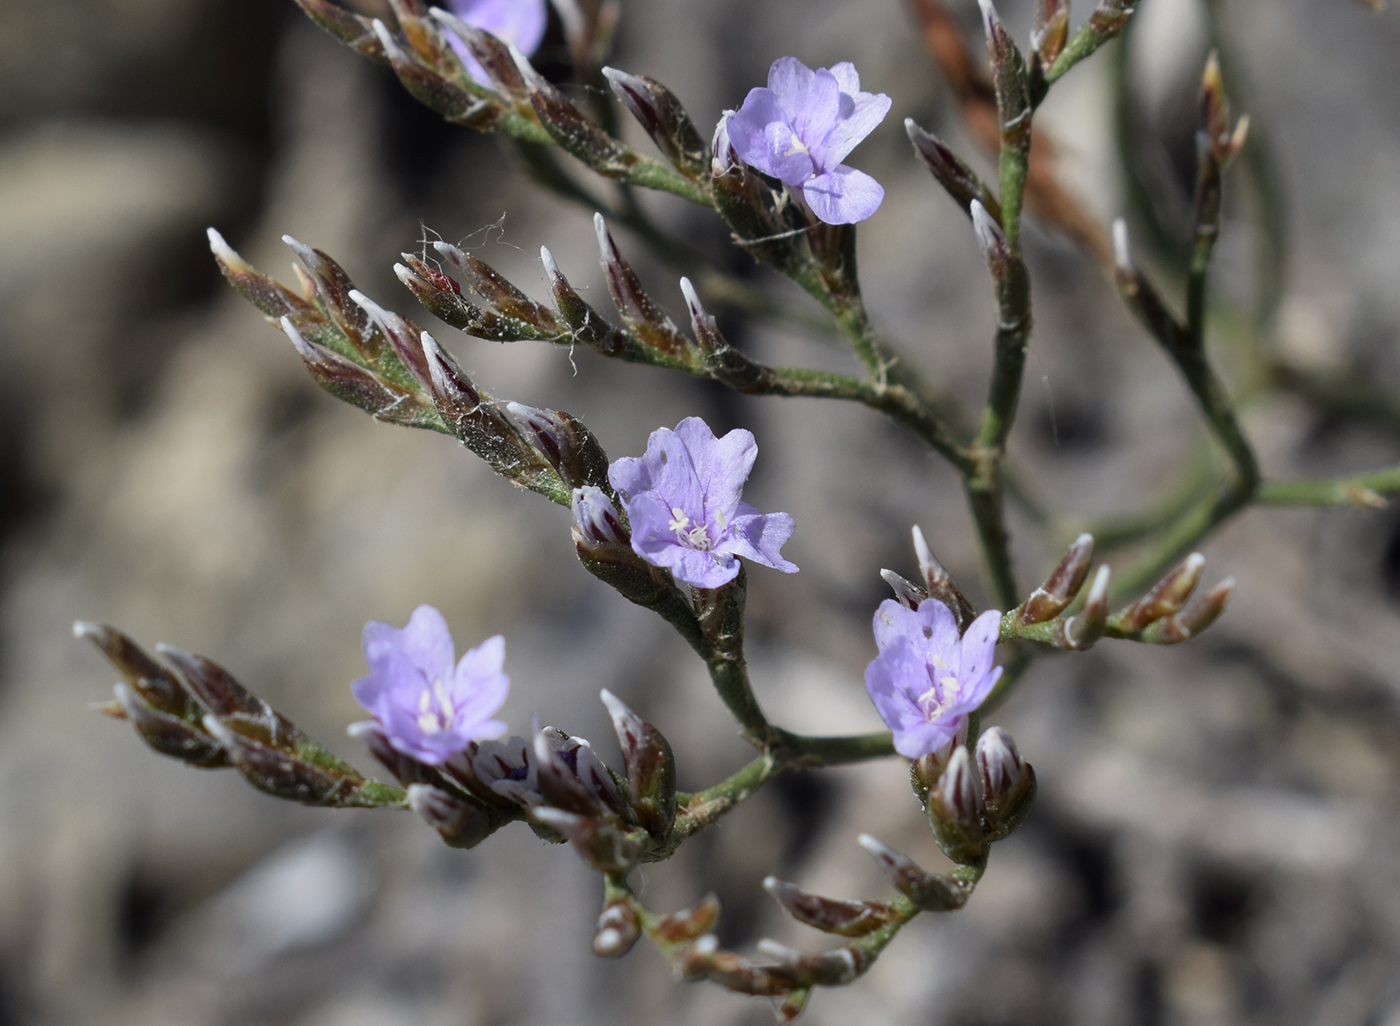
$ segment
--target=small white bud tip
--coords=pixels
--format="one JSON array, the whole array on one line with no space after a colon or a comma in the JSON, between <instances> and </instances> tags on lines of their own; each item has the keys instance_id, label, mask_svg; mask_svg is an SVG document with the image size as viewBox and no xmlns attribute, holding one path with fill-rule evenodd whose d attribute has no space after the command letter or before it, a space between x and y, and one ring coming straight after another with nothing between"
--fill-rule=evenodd
<instances>
[{"instance_id":1,"label":"small white bud tip","mask_svg":"<svg viewBox=\"0 0 1400 1026\"><path fill-rule=\"evenodd\" d=\"M761 938L756 944L756 948L759 953L778 962L790 962L800 957L800 953L770 938Z\"/></svg>"},{"instance_id":2,"label":"small white bud tip","mask_svg":"<svg viewBox=\"0 0 1400 1026\"><path fill-rule=\"evenodd\" d=\"M605 221L601 213L594 213L593 222L599 246L605 261L617 259L617 255L615 246L609 232Z\"/></svg>"},{"instance_id":3,"label":"small white bud tip","mask_svg":"<svg viewBox=\"0 0 1400 1026\"><path fill-rule=\"evenodd\" d=\"M1000 19L992 0L978 0L985 26L989 34L993 27L1000 24Z\"/></svg>"},{"instance_id":4,"label":"small white bud tip","mask_svg":"<svg viewBox=\"0 0 1400 1026\"><path fill-rule=\"evenodd\" d=\"M298 330L293 324L289 317L285 315L278 320L280 326L299 354L305 359L311 361L320 360L320 356L315 348Z\"/></svg>"},{"instance_id":5,"label":"small white bud tip","mask_svg":"<svg viewBox=\"0 0 1400 1026\"><path fill-rule=\"evenodd\" d=\"M542 246L540 252L541 261L547 275L552 278L556 278L561 277L556 263L547 247Z\"/></svg>"},{"instance_id":6,"label":"small white bud tip","mask_svg":"<svg viewBox=\"0 0 1400 1026\"><path fill-rule=\"evenodd\" d=\"M206 229L207 238L212 252L221 261L227 264L243 264L242 260L238 253L230 247L219 231L212 227Z\"/></svg>"},{"instance_id":7,"label":"small white bud tip","mask_svg":"<svg viewBox=\"0 0 1400 1026\"><path fill-rule=\"evenodd\" d=\"M1108 564L1104 564L1099 566L1092 583L1086 604L1091 605L1098 603L1106 602L1111 574Z\"/></svg>"},{"instance_id":8,"label":"small white bud tip","mask_svg":"<svg viewBox=\"0 0 1400 1026\"><path fill-rule=\"evenodd\" d=\"M1078 536L1071 547L1074 548L1089 547L1093 545L1095 540L1092 534L1085 532Z\"/></svg>"},{"instance_id":9,"label":"small white bud tip","mask_svg":"<svg viewBox=\"0 0 1400 1026\"><path fill-rule=\"evenodd\" d=\"M381 19L375 18L372 23L372 29L375 35L391 60L404 60L405 54Z\"/></svg>"},{"instance_id":10,"label":"small white bud tip","mask_svg":"<svg viewBox=\"0 0 1400 1026\"><path fill-rule=\"evenodd\" d=\"M1203 555L1199 553L1191 553L1186 559L1183 564L1185 570L1192 573L1199 572L1205 563L1205 559Z\"/></svg>"},{"instance_id":11,"label":"small white bud tip","mask_svg":"<svg viewBox=\"0 0 1400 1026\"><path fill-rule=\"evenodd\" d=\"M708 956L713 954L719 949L719 942L717 936L713 934L706 934L695 941L693 946L694 952L702 956Z\"/></svg>"},{"instance_id":12,"label":"small white bud tip","mask_svg":"<svg viewBox=\"0 0 1400 1026\"><path fill-rule=\"evenodd\" d=\"M82 639L100 634L101 630L100 626L92 622L80 621L75 621L72 626L72 633L74 638Z\"/></svg>"},{"instance_id":13,"label":"small white bud tip","mask_svg":"<svg viewBox=\"0 0 1400 1026\"><path fill-rule=\"evenodd\" d=\"M769 875L764 878L762 882L763 889L771 895L776 893L782 886L782 882L775 876Z\"/></svg>"},{"instance_id":14,"label":"small white bud tip","mask_svg":"<svg viewBox=\"0 0 1400 1026\"><path fill-rule=\"evenodd\" d=\"M1115 264L1120 272L1126 274L1132 274L1133 266L1126 221L1121 217L1114 220L1112 226L1112 240Z\"/></svg>"},{"instance_id":15,"label":"small white bud tip","mask_svg":"<svg viewBox=\"0 0 1400 1026\"><path fill-rule=\"evenodd\" d=\"M681 277L679 282L681 290L686 301L693 313L703 314L705 312L699 297L690 280L686 277Z\"/></svg>"},{"instance_id":16,"label":"small white bud tip","mask_svg":"<svg viewBox=\"0 0 1400 1026\"><path fill-rule=\"evenodd\" d=\"M867 833L861 833L857 839L858 844L871 855L877 858L887 858L893 851L873 836Z\"/></svg>"},{"instance_id":17,"label":"small white bud tip","mask_svg":"<svg viewBox=\"0 0 1400 1026\"><path fill-rule=\"evenodd\" d=\"M359 721L349 724L346 728L346 734L353 738L361 738L375 731L379 726L376 721L371 720L367 721Z\"/></svg>"},{"instance_id":18,"label":"small white bud tip","mask_svg":"<svg viewBox=\"0 0 1400 1026\"><path fill-rule=\"evenodd\" d=\"M408 267L404 264L396 262L393 266L393 270L397 278L406 285L418 280L418 276Z\"/></svg>"}]
</instances>

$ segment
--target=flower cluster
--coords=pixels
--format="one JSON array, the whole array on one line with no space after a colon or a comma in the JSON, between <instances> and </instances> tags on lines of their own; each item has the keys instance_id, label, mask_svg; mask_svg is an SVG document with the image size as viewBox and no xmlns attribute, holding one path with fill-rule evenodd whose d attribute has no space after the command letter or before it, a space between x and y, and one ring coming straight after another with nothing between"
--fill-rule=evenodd
<instances>
[{"instance_id":1,"label":"flower cluster","mask_svg":"<svg viewBox=\"0 0 1400 1026\"><path fill-rule=\"evenodd\" d=\"M858 73L848 61L814 71L795 58L785 57L772 63L766 87L753 88L738 111L727 112L721 127L740 160L800 190L815 216L829 224L855 223L871 216L881 203L885 192L874 178L841 162L884 118L893 102L887 95L860 92Z\"/></svg>"},{"instance_id":2,"label":"flower cluster","mask_svg":"<svg viewBox=\"0 0 1400 1026\"><path fill-rule=\"evenodd\" d=\"M928 598L912 609L890 599L881 603L872 622L879 655L865 669L867 690L880 715L893 732L896 751L912 759L932 753L952 741L968 716L982 704L1003 672L992 664L1002 615L993 609L976 618L961 637L953 612L939 600Z\"/></svg>"}]
</instances>

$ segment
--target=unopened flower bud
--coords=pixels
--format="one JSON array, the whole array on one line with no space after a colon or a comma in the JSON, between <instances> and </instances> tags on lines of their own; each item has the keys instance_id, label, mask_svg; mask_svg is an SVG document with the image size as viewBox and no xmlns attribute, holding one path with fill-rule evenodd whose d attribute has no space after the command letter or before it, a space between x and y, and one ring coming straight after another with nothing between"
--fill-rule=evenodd
<instances>
[{"instance_id":1,"label":"unopened flower bud","mask_svg":"<svg viewBox=\"0 0 1400 1026\"><path fill-rule=\"evenodd\" d=\"M415 380L426 389L431 387L431 378L420 339L422 332L415 324L398 314L382 307L358 290L352 289L348 294L351 301L364 310Z\"/></svg>"},{"instance_id":2,"label":"unopened flower bud","mask_svg":"<svg viewBox=\"0 0 1400 1026\"><path fill-rule=\"evenodd\" d=\"M395 73L407 91L417 100L448 119L465 120L486 108L486 103L447 78L413 52L405 49L380 19L372 21L372 30Z\"/></svg>"},{"instance_id":3,"label":"unopened flower bud","mask_svg":"<svg viewBox=\"0 0 1400 1026\"><path fill-rule=\"evenodd\" d=\"M575 814L552 806L540 806L531 810L530 814L536 821L557 832L570 841L589 864L602 873L624 873L634 867L640 859L642 851L637 838L595 817Z\"/></svg>"},{"instance_id":4,"label":"unopened flower bud","mask_svg":"<svg viewBox=\"0 0 1400 1026\"><path fill-rule=\"evenodd\" d=\"M237 721L232 718L227 722L213 715L204 717L204 728L222 746L238 771L251 785L277 797L309 805L339 807L366 804L356 799L365 779L356 773L314 764L259 739L234 730L227 724Z\"/></svg>"},{"instance_id":5,"label":"unopened flower bud","mask_svg":"<svg viewBox=\"0 0 1400 1026\"><path fill-rule=\"evenodd\" d=\"M1036 785L1033 769L1021 757L1010 735L999 727L992 727L981 735L976 746L976 758L982 783L984 807L990 828L990 839L995 840L1008 835L1023 821L1033 803Z\"/></svg>"},{"instance_id":6,"label":"unopened flower bud","mask_svg":"<svg viewBox=\"0 0 1400 1026\"><path fill-rule=\"evenodd\" d=\"M188 720L159 710L148 703L132 686L120 681L113 687L123 718L127 719L145 743L160 754L175 758L201 768L222 768L230 765L231 761L226 751L206 730Z\"/></svg>"},{"instance_id":7,"label":"unopened flower bud","mask_svg":"<svg viewBox=\"0 0 1400 1026\"><path fill-rule=\"evenodd\" d=\"M1139 632L1149 625L1182 609L1199 581L1204 564L1204 557L1198 553L1192 553L1180 564L1163 577L1148 593L1114 617L1113 627L1121 633L1130 635Z\"/></svg>"},{"instance_id":8,"label":"unopened flower bud","mask_svg":"<svg viewBox=\"0 0 1400 1026\"><path fill-rule=\"evenodd\" d=\"M869 834L861 834L857 842L874 858L896 889L925 911L946 911L963 907L971 890L965 883L925 871L910 859L886 846Z\"/></svg>"},{"instance_id":9,"label":"unopened flower bud","mask_svg":"<svg viewBox=\"0 0 1400 1026\"><path fill-rule=\"evenodd\" d=\"M851 982L863 972L875 956L865 949L841 947L820 952L805 952L790 948L769 938L761 938L756 946L760 954L775 961L782 967L796 973L800 987L820 986L840 986Z\"/></svg>"},{"instance_id":10,"label":"unopened flower bud","mask_svg":"<svg viewBox=\"0 0 1400 1026\"><path fill-rule=\"evenodd\" d=\"M640 922L635 908L625 900L609 902L600 915L591 944L594 953L602 957L620 957L627 954L640 937Z\"/></svg>"},{"instance_id":11,"label":"unopened flower bud","mask_svg":"<svg viewBox=\"0 0 1400 1026\"><path fill-rule=\"evenodd\" d=\"M1110 580L1110 568L1106 565L1101 565L1096 572L1084 607L1077 613L1056 626L1054 643L1057 647L1081 650L1089 649L1104 633L1108 620L1108 592Z\"/></svg>"},{"instance_id":12,"label":"unopened flower bud","mask_svg":"<svg viewBox=\"0 0 1400 1026\"><path fill-rule=\"evenodd\" d=\"M961 745L954 752L937 784L930 790L927 809L929 820L938 846L952 861L963 864L975 861L985 854L981 803L979 795L980 781L966 747Z\"/></svg>"},{"instance_id":13,"label":"unopened flower bud","mask_svg":"<svg viewBox=\"0 0 1400 1026\"><path fill-rule=\"evenodd\" d=\"M632 808L639 823L655 841L662 842L668 838L676 817L677 805L674 758L666 738L652 725L640 717L605 688L600 695L611 717L623 756Z\"/></svg>"},{"instance_id":14,"label":"unopened flower bud","mask_svg":"<svg viewBox=\"0 0 1400 1026\"><path fill-rule=\"evenodd\" d=\"M692 120L673 93L662 84L646 76L627 73L614 68L605 67L601 70L613 91L644 128L653 141L677 169L690 178L696 178L706 170L708 153L705 142Z\"/></svg>"},{"instance_id":15,"label":"unopened flower bud","mask_svg":"<svg viewBox=\"0 0 1400 1026\"><path fill-rule=\"evenodd\" d=\"M408 806L438 832L449 846L464 849L472 848L514 817L428 784L411 784L407 790Z\"/></svg>"},{"instance_id":16,"label":"unopened flower bud","mask_svg":"<svg viewBox=\"0 0 1400 1026\"><path fill-rule=\"evenodd\" d=\"M1192 601L1178 613L1164 618L1144 629L1140 637L1142 641L1157 644L1175 644L1198 635L1210 626L1223 612L1235 585L1234 578L1228 578Z\"/></svg>"},{"instance_id":17,"label":"unopened flower bud","mask_svg":"<svg viewBox=\"0 0 1400 1026\"><path fill-rule=\"evenodd\" d=\"M1032 47L1045 67L1051 65L1060 54L1068 37L1069 18L1070 12L1068 0L1037 0L1030 40Z\"/></svg>"},{"instance_id":18,"label":"unopened flower bud","mask_svg":"<svg viewBox=\"0 0 1400 1026\"><path fill-rule=\"evenodd\" d=\"M1046 580L1024 602L1017 614L1020 622L1024 624L1037 624L1053 618L1067 608L1083 587L1091 565L1094 542L1093 536L1086 533L1078 537L1065 556Z\"/></svg>"},{"instance_id":19,"label":"unopened flower bud","mask_svg":"<svg viewBox=\"0 0 1400 1026\"><path fill-rule=\"evenodd\" d=\"M710 892L691 908L668 914L655 921L652 932L658 940L668 943L680 943L697 941L707 935L717 921L721 911L721 904L717 896Z\"/></svg>"},{"instance_id":20,"label":"unopened flower bud","mask_svg":"<svg viewBox=\"0 0 1400 1026\"><path fill-rule=\"evenodd\" d=\"M528 98L541 124L559 146L597 172L610 177L622 177L639 157L637 153L613 138L569 100L563 93L541 76L518 50L511 50L522 79Z\"/></svg>"},{"instance_id":21,"label":"unopened flower bud","mask_svg":"<svg viewBox=\"0 0 1400 1026\"><path fill-rule=\"evenodd\" d=\"M568 327L568 332L573 342L607 355L616 355L624 349L624 339L619 331L598 313L579 295L559 269L547 247L541 247L541 260L553 294L559 315Z\"/></svg>"},{"instance_id":22,"label":"unopened flower bud","mask_svg":"<svg viewBox=\"0 0 1400 1026\"><path fill-rule=\"evenodd\" d=\"M607 458L596 438L582 423L566 412L540 409L508 401L503 408L506 418L570 488L603 485L607 478Z\"/></svg>"},{"instance_id":23,"label":"unopened flower bud","mask_svg":"<svg viewBox=\"0 0 1400 1026\"><path fill-rule=\"evenodd\" d=\"M649 361L686 368L698 366L692 345L666 313L650 299L630 266L620 254L601 214L594 214L594 225L600 251L600 259L609 291L624 323L642 344Z\"/></svg>"},{"instance_id":24,"label":"unopened flower bud","mask_svg":"<svg viewBox=\"0 0 1400 1026\"><path fill-rule=\"evenodd\" d=\"M601 488L590 486L573 489L571 503L574 522L573 534L576 544L593 549L604 547L623 547L630 551L630 536L621 523L621 516L611 499Z\"/></svg>"},{"instance_id":25,"label":"unopened flower bud","mask_svg":"<svg viewBox=\"0 0 1400 1026\"><path fill-rule=\"evenodd\" d=\"M935 787L945 771L955 750L966 743L969 726L968 720L964 716L952 738L936 750L913 759L910 766L911 785L921 805L926 807L930 791Z\"/></svg>"},{"instance_id":26,"label":"unopened flower bud","mask_svg":"<svg viewBox=\"0 0 1400 1026\"><path fill-rule=\"evenodd\" d=\"M942 186L961 208L971 216L971 204L975 199L998 221L1000 217L1000 207L991 191L973 170L964 162L938 137L917 125L911 117L904 121L905 130L919 157Z\"/></svg>"},{"instance_id":27,"label":"unopened flower bud","mask_svg":"<svg viewBox=\"0 0 1400 1026\"><path fill-rule=\"evenodd\" d=\"M498 92L513 99L525 98L526 93L525 84L514 59L511 46L476 26L469 24L450 11L433 6L428 13L448 31L457 37L469 53L476 67L467 67L471 79L478 84L487 81Z\"/></svg>"},{"instance_id":28,"label":"unopened flower bud","mask_svg":"<svg viewBox=\"0 0 1400 1026\"><path fill-rule=\"evenodd\" d=\"M810 893L770 875L763 882L763 887L792 917L805 924L828 933L850 937L864 936L888 921L890 917L890 907L879 902L842 901Z\"/></svg>"}]
</instances>

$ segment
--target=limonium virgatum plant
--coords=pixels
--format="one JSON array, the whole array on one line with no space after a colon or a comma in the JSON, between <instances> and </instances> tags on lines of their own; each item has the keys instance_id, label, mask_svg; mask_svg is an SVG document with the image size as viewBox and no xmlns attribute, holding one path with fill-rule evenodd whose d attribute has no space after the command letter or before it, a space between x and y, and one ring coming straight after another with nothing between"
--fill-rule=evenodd
<instances>
[{"instance_id":1,"label":"limonium virgatum plant","mask_svg":"<svg viewBox=\"0 0 1400 1026\"><path fill-rule=\"evenodd\" d=\"M873 612L874 651L864 683L889 732L835 737L797 735L767 719L748 677L743 645L747 563L797 573L781 551L796 526L787 512L761 512L740 498L759 446L743 428L719 437L695 416L654 430L643 455L608 459L601 443L576 417L490 396L429 332L359 292L331 256L287 236L303 266L295 292L247 265L212 228L209 243L228 281L282 330L323 388L382 421L452 434L504 478L568 508L579 562L609 587L666 618L705 663L718 696L757 755L727 778L697 793L678 792L672 753L661 730L603 691L622 752L621 768L608 767L588 742L550 726L515 737L496 715L509 689L504 638L485 638L460 657L439 611L420 605L402 627L372 621L363 632L367 673L352 688L371 718L351 727L399 785L372 780L330 753L208 659L161 645L159 661L113 627L77 624L123 675L106 713L128 720L151 748L199 767L231 767L268 794L319 806L412 809L454 847L471 848L516 819L550 842L569 842L603 878L603 905L592 947L601 956L621 956L645 935L682 976L773 999L783 1021L798 1015L813 989L857 979L914 916L963 907L987 867L991 845L1017 828L1033 804L1036 777L1008 733L984 721L1042 652L1087 649L1103 638L1172 645L1200 634L1224 611L1232 581L1196 593L1204 561L1190 549L1211 530L1255 503L1377 506L1400 488L1400 467L1330 480L1266 481L1206 346L1207 274L1221 219L1223 174L1246 141L1246 120L1231 123L1218 64L1208 61L1200 91L1197 178L1180 316L1134 262L1124 221L1114 223L1110 248L1065 201L1040 204L1045 222L1106 260L1121 297L1180 373L1223 457L1180 501L1112 530L1112 543L1137 542L1142 554L1117 572L1093 564L1094 535L1082 532L1039 587L1023 592L1012 570L1003 505L1021 493L1006 455L1032 329L1029 278L1020 243L1023 208L1056 187L1031 161L1034 112L1056 82L1128 25L1131 0L1103 0L1073 33L1066 0L1039 0L1028 48L1018 45L982 0L990 81L965 93L965 108L995 105L998 182L985 182L938 138L906 119L913 151L966 214L987 264L995 306L993 376L975 427L870 326L855 269L855 224L879 212L885 193L873 177L844 163L900 99L864 91L850 62L814 69L786 54L712 131L700 129L663 83L602 65L620 11L615 1L554 0L577 80L621 101L660 151L660 160L621 141L605 101L585 111L530 64L549 21L544 0L454 0L444 9L393 0L394 25L321 0L296 0L315 22L358 52L390 66L412 94L452 122L500 136L550 189L591 205L615 320L592 308L543 249L550 303L538 302L463 249L438 241L435 260L404 254L396 275L435 317L481 340L550 342L715 381L746 394L845 399L885 415L951 464L963 478L995 608L979 612L913 527L915 580L880 570L894 593ZM894 896L860 900L812 894L770 876L764 886L793 918L842 939L837 947L808 953L761 941L757 959L720 949L711 930L720 910L712 895L680 913L651 910L632 888L638 865L664 859L778 773L898 756L910 759L912 790L953 870L933 873L867 835L860 841L890 878ZM720 299L756 299L744 284L695 263L628 196L643 187L711 209L745 253L803 288L824 309L855 359L850 374L765 365L727 343L691 280L682 278L689 332L651 300L614 241L607 221L623 222L665 260L681 261ZM925 26L952 24L935 0L917 0ZM1064 523L1042 514L1048 538Z\"/></svg>"}]
</instances>

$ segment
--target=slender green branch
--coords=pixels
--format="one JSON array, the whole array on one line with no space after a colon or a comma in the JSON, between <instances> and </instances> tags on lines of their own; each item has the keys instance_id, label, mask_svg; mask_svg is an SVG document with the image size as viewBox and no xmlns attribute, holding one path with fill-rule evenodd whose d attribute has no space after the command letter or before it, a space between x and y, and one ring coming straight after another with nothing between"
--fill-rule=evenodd
<instances>
[{"instance_id":1,"label":"slender green branch","mask_svg":"<svg viewBox=\"0 0 1400 1026\"><path fill-rule=\"evenodd\" d=\"M1273 505L1354 506L1365 508L1377 508L1386 505L1385 496L1400 493L1400 465L1365 473L1332 478L1283 481L1266 481L1260 484L1254 500L1259 503Z\"/></svg>"}]
</instances>

